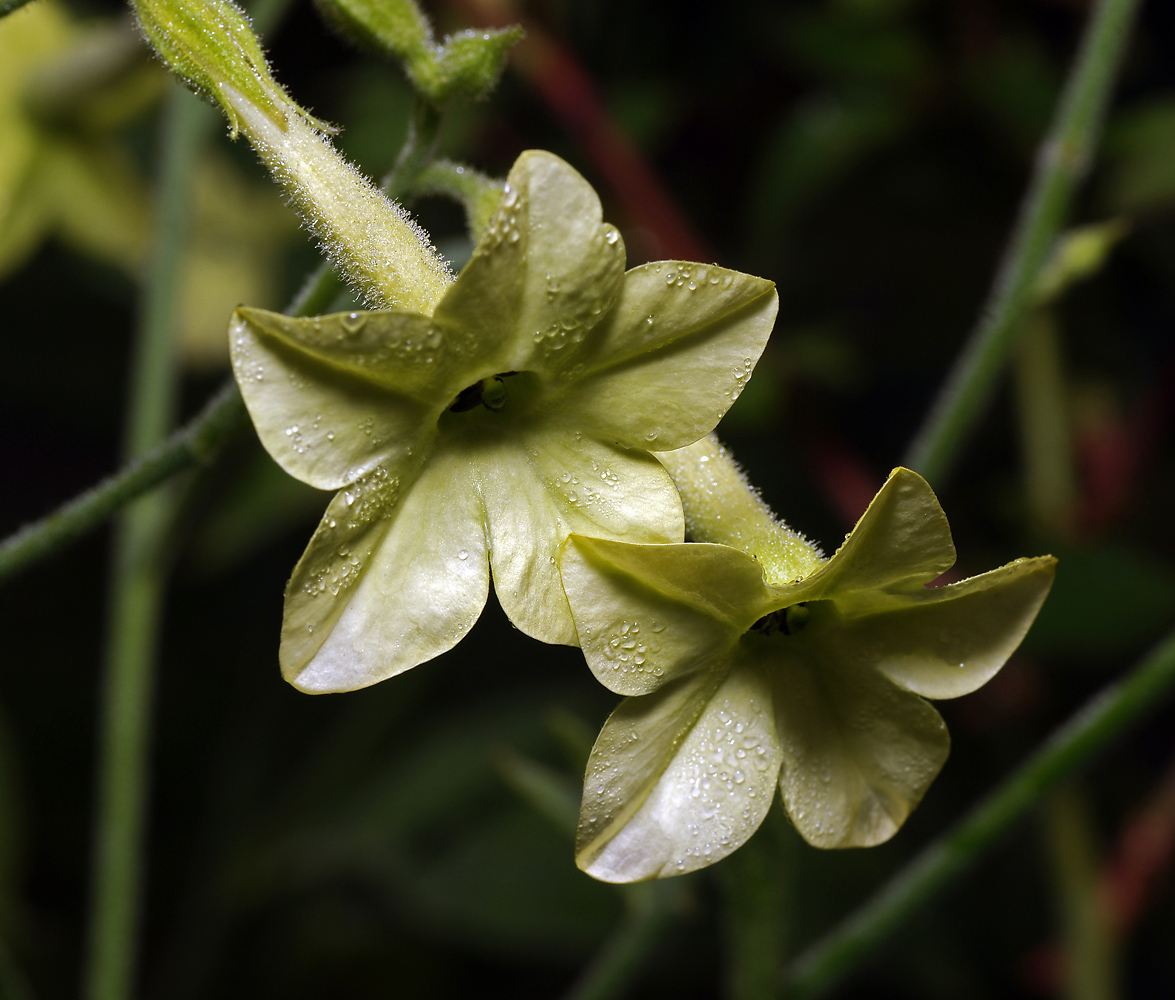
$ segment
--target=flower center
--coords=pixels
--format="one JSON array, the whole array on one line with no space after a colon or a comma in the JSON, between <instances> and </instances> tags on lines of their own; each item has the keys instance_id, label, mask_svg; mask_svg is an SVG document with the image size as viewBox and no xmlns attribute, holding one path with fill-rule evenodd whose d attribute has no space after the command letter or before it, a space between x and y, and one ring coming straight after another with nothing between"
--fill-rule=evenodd
<instances>
[{"instance_id":1,"label":"flower center","mask_svg":"<svg viewBox=\"0 0 1175 1000\"><path fill-rule=\"evenodd\" d=\"M483 379L461 390L449 408L449 412L464 412L475 408L480 405L493 412L499 412L504 408L507 395L507 388L504 380L519 373L515 371L509 371Z\"/></svg>"},{"instance_id":2,"label":"flower center","mask_svg":"<svg viewBox=\"0 0 1175 1000\"><path fill-rule=\"evenodd\" d=\"M764 635L779 633L786 635L794 635L803 629L809 620L811 612L806 603L800 603L795 605L769 613L758 620L751 626L751 630Z\"/></svg>"}]
</instances>

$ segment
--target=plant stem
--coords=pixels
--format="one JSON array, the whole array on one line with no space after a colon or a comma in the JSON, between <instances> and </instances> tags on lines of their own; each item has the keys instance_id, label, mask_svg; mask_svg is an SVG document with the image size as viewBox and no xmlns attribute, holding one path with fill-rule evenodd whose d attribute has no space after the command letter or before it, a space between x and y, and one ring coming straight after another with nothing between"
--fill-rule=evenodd
<instances>
[{"instance_id":1,"label":"plant stem","mask_svg":"<svg viewBox=\"0 0 1175 1000\"><path fill-rule=\"evenodd\" d=\"M83 535L137 497L179 473L211 459L228 438L246 425L246 412L235 382L230 379L195 418L158 446L139 457L133 458L123 469L42 518L21 528L0 543L0 583ZM290 315L303 316L323 313L344 285L326 262L314 271L285 311ZM414 180L400 181L396 167L383 183L406 192L414 189Z\"/></svg>"},{"instance_id":2,"label":"plant stem","mask_svg":"<svg viewBox=\"0 0 1175 1000\"><path fill-rule=\"evenodd\" d=\"M1015 342L1019 322L1032 299L1033 284L1068 215L1076 187L1087 171L1109 100L1110 93L1139 4L1138 0L1097 0L1052 125L1039 150L1035 172L992 287L977 324L906 455L903 463L938 486L949 471L965 438L984 411Z\"/></svg>"},{"instance_id":3,"label":"plant stem","mask_svg":"<svg viewBox=\"0 0 1175 1000\"><path fill-rule=\"evenodd\" d=\"M1065 724L1033 756L951 830L928 848L853 914L798 958L787 972L784 994L793 1000L824 995L902 925L906 919L937 894L1040 801L1041 796L1073 772L1112 739L1147 713L1156 709L1175 684L1175 632L1170 634L1122 680L1095 698Z\"/></svg>"},{"instance_id":4,"label":"plant stem","mask_svg":"<svg viewBox=\"0 0 1175 1000\"><path fill-rule=\"evenodd\" d=\"M153 673L164 582L162 541L170 523L171 498L162 493L140 499L123 514L116 537L100 736L93 890L85 994L91 1000L121 1000L132 995L139 923ZM175 352L176 307L183 254L191 219L192 177L200 143L212 124L211 113L204 104L176 86L169 97L163 118L159 188L157 192L156 237L144 288L140 326L132 367L131 401L124 448L129 456L139 456L162 441L174 419L176 379Z\"/></svg>"},{"instance_id":5,"label":"plant stem","mask_svg":"<svg viewBox=\"0 0 1175 1000\"><path fill-rule=\"evenodd\" d=\"M1045 844L1052 870L1063 941L1063 963L1061 967L1065 1000L1117 1000L1121 995L1118 985L1118 964L1111 915L1105 905L1098 876L1098 860L1092 816L1082 789L1076 783L1067 783L1051 793L1042 804L1042 822Z\"/></svg>"},{"instance_id":6,"label":"plant stem","mask_svg":"<svg viewBox=\"0 0 1175 1000\"><path fill-rule=\"evenodd\" d=\"M415 188L418 193L433 193L444 194L462 204L465 209L469 232L475 240L484 232L503 192L504 180L489 177L470 167L440 159L430 164L418 173Z\"/></svg>"},{"instance_id":7,"label":"plant stem","mask_svg":"<svg viewBox=\"0 0 1175 1000\"><path fill-rule=\"evenodd\" d=\"M235 382L230 380L189 424L172 435L165 443L129 463L121 470L39 520L25 526L0 544L0 582L82 536L137 497L180 472L209 459L228 436L245 425L245 409Z\"/></svg>"}]
</instances>

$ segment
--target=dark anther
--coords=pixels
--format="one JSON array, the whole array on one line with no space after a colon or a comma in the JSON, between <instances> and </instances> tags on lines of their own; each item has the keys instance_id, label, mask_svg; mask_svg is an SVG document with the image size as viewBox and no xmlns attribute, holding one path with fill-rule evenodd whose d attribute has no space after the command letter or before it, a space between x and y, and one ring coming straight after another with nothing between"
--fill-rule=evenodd
<instances>
[{"instance_id":1,"label":"dark anther","mask_svg":"<svg viewBox=\"0 0 1175 1000\"><path fill-rule=\"evenodd\" d=\"M449 408L450 412L464 412L482 405L494 412L502 411L505 404L504 378L518 374L516 371L509 371L479 381L461 391Z\"/></svg>"},{"instance_id":2,"label":"dark anther","mask_svg":"<svg viewBox=\"0 0 1175 1000\"><path fill-rule=\"evenodd\" d=\"M751 626L751 630L764 635L771 635L778 632L788 635L795 634L803 628L810 616L810 612L806 605L802 603L774 611L762 617Z\"/></svg>"},{"instance_id":3,"label":"dark anther","mask_svg":"<svg viewBox=\"0 0 1175 1000\"><path fill-rule=\"evenodd\" d=\"M452 412L463 412L474 408L482 402L482 383L478 382L462 390L457 396L454 402L448 409Z\"/></svg>"}]
</instances>

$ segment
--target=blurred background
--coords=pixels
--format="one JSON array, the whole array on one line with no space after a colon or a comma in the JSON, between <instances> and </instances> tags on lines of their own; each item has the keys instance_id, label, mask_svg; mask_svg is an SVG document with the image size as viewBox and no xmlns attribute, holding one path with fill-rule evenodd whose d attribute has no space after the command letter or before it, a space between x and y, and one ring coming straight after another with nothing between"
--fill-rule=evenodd
<instances>
[{"instance_id":1,"label":"blurred background","mask_svg":"<svg viewBox=\"0 0 1175 1000\"><path fill-rule=\"evenodd\" d=\"M1054 592L1022 650L985 690L940 707L954 738L952 757L915 815L889 844L867 851L822 853L803 844L778 807L747 847L706 872L650 886L599 885L575 869L572 848L581 774L595 733L614 704L572 649L540 647L513 630L493 601L470 637L451 653L366 692L311 698L283 684L276 664L283 586L328 498L283 476L247 431L213 465L184 480L158 672L141 991L144 998L560 997L625 940L640 956L611 996L752 999L771 996L774 971L865 899L1175 623L1175 337L1175 6L1145 3L1098 156L1075 217L1096 249L1083 276L1044 297L1024 323L1023 345L991 409L938 493L954 529L961 577L1048 550L1062 558ZM500 176L526 147L561 154L594 183L635 264L665 256L705 259L775 280L782 304L773 341L720 432L780 516L832 552L907 446L982 304L1088 9L1084 0L733 0L707 11L651 0L435 0L426 7L442 31L522 20L528 31L494 96L448 115L442 152ZM160 101L170 85L111 2L38 0L0 24L0 532L46 512L117 467L139 278L148 247ZM1166 705L1040 806L837 994L865 998L1167 998L1175 992L1175 712ZM38 999L74 996L79 981L88 888L95 732L112 535L104 529L2 586L0 619L0 941ZM194 413L227 376L226 320L236 303L283 308L318 256L244 142L230 143L219 119L199 163L182 290L183 416ZM302 105L341 127L341 149L377 177L392 164L406 132L411 93L398 68L335 39L307 0L295 0L265 40L278 77ZM458 264L471 252L459 207L433 198L415 206L423 223Z\"/></svg>"}]
</instances>

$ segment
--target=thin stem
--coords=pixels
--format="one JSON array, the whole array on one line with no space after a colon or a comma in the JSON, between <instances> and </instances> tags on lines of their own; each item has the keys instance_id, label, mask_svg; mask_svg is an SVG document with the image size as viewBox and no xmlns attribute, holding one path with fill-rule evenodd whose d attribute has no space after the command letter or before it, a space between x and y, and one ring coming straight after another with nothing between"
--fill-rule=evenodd
<instances>
[{"instance_id":1,"label":"thin stem","mask_svg":"<svg viewBox=\"0 0 1175 1000\"><path fill-rule=\"evenodd\" d=\"M442 115L438 109L423 97L417 96L414 102L405 143L394 165L381 181L380 188L393 199L400 200L412 190L419 175L434 160L439 140Z\"/></svg>"},{"instance_id":2,"label":"thin stem","mask_svg":"<svg viewBox=\"0 0 1175 1000\"><path fill-rule=\"evenodd\" d=\"M785 984L789 999L817 997L830 990L884 941L897 932L907 918L933 898L1038 803L1039 799L1119 734L1160 705L1175 684L1175 632L1170 633L1128 676L1095 698L1065 724L1031 758L950 831L924 851L879 892L820 941L801 955L788 971Z\"/></svg>"},{"instance_id":3,"label":"thin stem","mask_svg":"<svg viewBox=\"0 0 1175 1000\"><path fill-rule=\"evenodd\" d=\"M418 173L415 188L418 194L431 193L443 194L462 204L465 210L469 232L475 240L484 232L503 192L504 181L481 173L473 168L441 159L430 164Z\"/></svg>"},{"instance_id":4,"label":"thin stem","mask_svg":"<svg viewBox=\"0 0 1175 1000\"><path fill-rule=\"evenodd\" d=\"M903 463L937 485L947 475L964 439L983 413L1014 344L1020 318L1031 301L1034 282L1069 213L1075 189L1087 171L1109 100L1111 90L1140 0L1099 0L1094 8L1053 123L1039 151L1036 168L1005 254L978 323L908 451Z\"/></svg>"},{"instance_id":5,"label":"thin stem","mask_svg":"<svg viewBox=\"0 0 1175 1000\"><path fill-rule=\"evenodd\" d=\"M1098 873L1098 855L1094 840L1092 816L1081 788L1075 784L1065 784L1047 797L1043 804L1041 817L1046 849L1052 870L1063 941L1063 963L1064 997L1068 1000L1117 1000L1121 993L1118 987L1118 964L1111 917L1103 902Z\"/></svg>"},{"instance_id":6,"label":"thin stem","mask_svg":"<svg viewBox=\"0 0 1175 1000\"><path fill-rule=\"evenodd\" d=\"M42 518L19 529L0 544L0 583L82 536L137 497L191 467L209 461L228 438L246 425L246 412L235 382L230 379L195 418L156 448L129 462L123 469ZM314 315L325 311L344 285L326 262L313 272L285 311L294 316ZM393 172L389 177L399 186Z\"/></svg>"},{"instance_id":7,"label":"thin stem","mask_svg":"<svg viewBox=\"0 0 1175 1000\"><path fill-rule=\"evenodd\" d=\"M94 879L85 994L91 1000L123 1000L132 994L138 937L153 678L164 581L162 542L171 519L171 497L157 494L140 499L124 513L116 538L99 753ZM174 419L176 388L175 339L177 293L191 216L191 187L198 147L213 122L208 108L177 86L166 105L162 133L162 158L157 199L156 238L144 289L143 307L132 370L131 401L124 448L130 456L140 455L163 440Z\"/></svg>"},{"instance_id":8,"label":"thin stem","mask_svg":"<svg viewBox=\"0 0 1175 1000\"><path fill-rule=\"evenodd\" d=\"M245 425L245 410L236 384L230 380L189 424L175 433L163 444L128 464L118 472L39 520L26 525L0 544L0 581L5 580L82 536L139 496L175 475L209 459L230 435Z\"/></svg>"}]
</instances>

